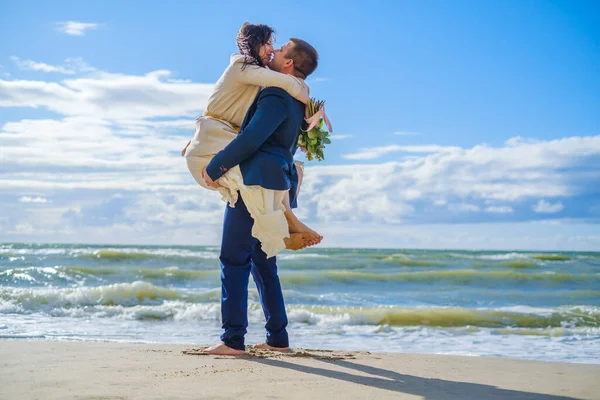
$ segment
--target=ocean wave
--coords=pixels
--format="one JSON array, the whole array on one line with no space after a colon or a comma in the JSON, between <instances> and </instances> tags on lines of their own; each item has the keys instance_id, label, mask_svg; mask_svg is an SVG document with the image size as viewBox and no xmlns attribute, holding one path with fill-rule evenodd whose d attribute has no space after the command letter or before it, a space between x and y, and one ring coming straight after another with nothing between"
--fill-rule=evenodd
<instances>
[{"instance_id":1,"label":"ocean wave","mask_svg":"<svg viewBox=\"0 0 600 400\"><path fill-rule=\"evenodd\" d=\"M515 280L538 281L580 281L600 278L600 274L595 274L583 273L579 274L571 273L558 273L543 271L536 273L526 273L508 270L487 271L472 269L465 269L461 270L436 270L390 273L363 272L359 271L339 270L320 271L316 274L328 279L346 282L358 280L389 281L422 281L453 280L462 281L480 279Z\"/></svg>"},{"instance_id":2,"label":"ocean wave","mask_svg":"<svg viewBox=\"0 0 600 400\"><path fill-rule=\"evenodd\" d=\"M58 267L27 267L25 268L12 268L0 272L0 283L7 284L27 282L31 284L42 284L42 285L54 282L65 283L81 283L81 277L75 274L71 274L67 271ZM96 273L101 274L102 270Z\"/></svg>"},{"instance_id":3,"label":"ocean wave","mask_svg":"<svg viewBox=\"0 0 600 400\"><path fill-rule=\"evenodd\" d=\"M418 259L410 258L402 254L384 255L377 254L373 254L369 257L379 260L383 262L401 265L406 266L435 266L444 265L442 262L435 260Z\"/></svg>"},{"instance_id":4,"label":"ocean wave","mask_svg":"<svg viewBox=\"0 0 600 400\"><path fill-rule=\"evenodd\" d=\"M201 293L186 293L179 291L160 287L144 281L138 281L131 283L123 283L96 287L58 288L16 288L8 287L0 288L0 300L10 303L18 307L23 311L34 311L61 308L76 308L99 305L108 306L130 306L142 304L159 304L166 300L182 300L196 302L219 299L219 293L213 290Z\"/></svg>"},{"instance_id":5,"label":"ocean wave","mask_svg":"<svg viewBox=\"0 0 600 400\"><path fill-rule=\"evenodd\" d=\"M593 255L580 255L575 257L565 254L543 253L522 253L514 252L491 254L448 253L438 253L432 252L421 255L389 254L370 254L369 257L387 262L409 266L439 266L450 265L454 264L445 260L457 259L483 261L491 261L494 265L498 265L516 268L534 267L545 264L542 262L565 261L576 260L586 262L595 258ZM489 264L484 263L479 266L486 266Z\"/></svg>"},{"instance_id":6,"label":"ocean wave","mask_svg":"<svg viewBox=\"0 0 600 400\"><path fill-rule=\"evenodd\" d=\"M215 268L211 270L195 270L181 269L175 266L163 268L107 267L57 266L53 267L37 267L13 268L0 272L0 283L10 284L28 281L32 283L45 284L51 284L68 282L80 284L84 284L86 280L91 279L101 282L106 278L112 277L117 278L121 281L127 278L139 279L170 280L185 280L204 279L209 278L216 281L219 276L218 270Z\"/></svg>"},{"instance_id":7,"label":"ocean wave","mask_svg":"<svg viewBox=\"0 0 600 400\"><path fill-rule=\"evenodd\" d=\"M277 259L278 261L285 260L293 260L314 259L326 259L330 258L330 256L326 254L306 253L300 253L298 254L283 254L278 256Z\"/></svg>"},{"instance_id":8,"label":"ocean wave","mask_svg":"<svg viewBox=\"0 0 600 400\"><path fill-rule=\"evenodd\" d=\"M574 290L570 291L557 293L553 294L556 296L568 298L592 298L599 299L600 297L600 291L596 290Z\"/></svg>"},{"instance_id":9,"label":"ocean wave","mask_svg":"<svg viewBox=\"0 0 600 400\"><path fill-rule=\"evenodd\" d=\"M334 269L301 271L296 269L282 269L279 275L282 283L294 285L321 285L331 281L349 283L372 282L422 282L453 281L460 284L466 284L476 280L518 281L565 282L587 282L600 280L600 273L583 273L544 271L526 272L517 271L516 267L512 269L491 270L485 269L440 269L418 270L397 272L368 270L338 270ZM17 285L27 282L38 285L55 284L77 284L82 285L89 280L100 283L113 281L150 280L156 282L189 281L202 281L219 283L219 272L218 268L204 269L181 269L175 266L163 268L107 267L56 266L54 267L37 267L13 268L0 272L0 283L8 285Z\"/></svg>"},{"instance_id":10,"label":"ocean wave","mask_svg":"<svg viewBox=\"0 0 600 400\"><path fill-rule=\"evenodd\" d=\"M571 328L567 327L555 327L551 328L542 329L522 328L505 328L497 329L492 331L493 334L504 335L534 336L543 337L565 337L569 336L590 337L598 337L600 334L600 328L592 327L594 328L586 327L575 327Z\"/></svg>"},{"instance_id":11,"label":"ocean wave","mask_svg":"<svg viewBox=\"0 0 600 400\"><path fill-rule=\"evenodd\" d=\"M215 289L204 292L186 292L159 287L146 282L139 281L128 284L121 284L96 287L56 289L52 288L34 289L0 288L0 313L32 314L37 313L65 317L101 317L143 320L150 319L162 320L172 318L182 320L207 319L220 319L219 307L220 289ZM449 328L462 327L545 329L557 328L600 327L600 308L589 306L576 306L552 308L518 307L494 309L477 309L458 307L401 307L397 306L353 307L288 304L287 308L290 321L315 325L387 325L393 327L420 326ZM257 293L252 292L250 298L250 312L258 319L262 315Z\"/></svg>"},{"instance_id":12,"label":"ocean wave","mask_svg":"<svg viewBox=\"0 0 600 400\"><path fill-rule=\"evenodd\" d=\"M514 252L508 252L510 253L486 254L479 254L457 253L449 253L449 256L456 258L471 259L485 260L502 261L520 259L525 259L530 257L526 254Z\"/></svg>"},{"instance_id":13,"label":"ocean wave","mask_svg":"<svg viewBox=\"0 0 600 400\"><path fill-rule=\"evenodd\" d=\"M501 265L511 268L528 268L537 267L540 265L539 264L533 261L523 260L515 260L511 261L503 262Z\"/></svg>"},{"instance_id":14,"label":"ocean wave","mask_svg":"<svg viewBox=\"0 0 600 400\"><path fill-rule=\"evenodd\" d=\"M144 252L128 252L109 250L99 250L101 251L96 251L82 255L88 258L92 258L108 260L124 260L128 259L139 260L154 258L155 256L151 254Z\"/></svg>"},{"instance_id":15,"label":"ocean wave","mask_svg":"<svg viewBox=\"0 0 600 400\"><path fill-rule=\"evenodd\" d=\"M220 287L199 291L168 289L143 281L136 281L131 283L124 283L91 287L65 288L28 288L0 287L0 313L23 313L61 309L84 309L90 306L115 306L130 307L140 305L159 305L166 301L181 301L188 304L196 304L220 301L221 291ZM315 301L318 297L293 290L283 290L286 300L307 301ZM249 300L258 302L259 298L258 293L255 289L249 289Z\"/></svg>"},{"instance_id":16,"label":"ocean wave","mask_svg":"<svg viewBox=\"0 0 600 400\"><path fill-rule=\"evenodd\" d=\"M506 253L486 254L451 253L449 253L450 256L455 258L472 259L482 260L499 261L526 260L555 261L566 261L574 259L571 255L556 253L531 253L510 252ZM585 256L578 256L579 259L588 257Z\"/></svg>"},{"instance_id":17,"label":"ocean wave","mask_svg":"<svg viewBox=\"0 0 600 400\"><path fill-rule=\"evenodd\" d=\"M600 310L587 307L557 309L549 314L524 313L487 309L474 309L454 307L450 308L436 307L429 308L423 307L410 308L396 307L379 307L369 308L347 307L306 307L291 309L291 317L311 324L339 319L349 324L357 324L403 326L458 327L470 326L481 327L506 327L543 328L569 326L600 327Z\"/></svg>"},{"instance_id":18,"label":"ocean wave","mask_svg":"<svg viewBox=\"0 0 600 400\"><path fill-rule=\"evenodd\" d=\"M218 252L206 251L195 251L180 249L106 249L82 252L81 256L87 258L110 261L143 260L153 259L174 260L191 260L218 259Z\"/></svg>"},{"instance_id":19,"label":"ocean wave","mask_svg":"<svg viewBox=\"0 0 600 400\"><path fill-rule=\"evenodd\" d=\"M11 258L29 256L41 257L58 256L63 256L75 258L81 258L111 261L160 259L218 259L218 252L210 249L193 250L182 248L111 248L77 247L73 248L69 247L61 248L52 247L32 248L17 248L5 247L0 249L0 257L4 257Z\"/></svg>"},{"instance_id":20,"label":"ocean wave","mask_svg":"<svg viewBox=\"0 0 600 400\"><path fill-rule=\"evenodd\" d=\"M565 261L573 259L570 256L562 254L534 254L536 255L531 255L531 258L539 260L548 261Z\"/></svg>"}]
</instances>

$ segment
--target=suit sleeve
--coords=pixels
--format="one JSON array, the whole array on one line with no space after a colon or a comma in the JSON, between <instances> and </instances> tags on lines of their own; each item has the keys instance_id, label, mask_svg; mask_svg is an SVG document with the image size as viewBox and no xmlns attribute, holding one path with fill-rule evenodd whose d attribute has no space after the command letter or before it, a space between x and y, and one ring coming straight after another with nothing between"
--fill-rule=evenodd
<instances>
[{"instance_id":1,"label":"suit sleeve","mask_svg":"<svg viewBox=\"0 0 600 400\"><path fill-rule=\"evenodd\" d=\"M236 138L213 158L206 168L207 173L214 181L223 175L231 168L238 165L252 155L285 120L288 114L286 105L282 96L277 92L282 89L265 89L260 93L256 111L246 127L242 129Z\"/></svg>"},{"instance_id":2,"label":"suit sleeve","mask_svg":"<svg viewBox=\"0 0 600 400\"><path fill-rule=\"evenodd\" d=\"M290 207L293 209L298 207L297 196L298 198L298 190L299 178L297 170L296 163L293 162L290 177L290 182L291 186L289 191Z\"/></svg>"},{"instance_id":3,"label":"suit sleeve","mask_svg":"<svg viewBox=\"0 0 600 400\"><path fill-rule=\"evenodd\" d=\"M293 97L305 104L307 103L309 94L308 87L297 79L290 75L283 74L266 68L255 65L249 65L237 74L237 80L245 84L266 87L277 87L282 89L289 93Z\"/></svg>"}]
</instances>

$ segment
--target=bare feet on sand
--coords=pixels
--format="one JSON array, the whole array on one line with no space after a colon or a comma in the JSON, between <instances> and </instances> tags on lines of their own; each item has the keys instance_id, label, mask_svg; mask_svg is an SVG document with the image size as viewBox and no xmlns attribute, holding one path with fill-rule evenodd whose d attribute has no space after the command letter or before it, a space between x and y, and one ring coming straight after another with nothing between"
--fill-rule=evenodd
<instances>
[{"instance_id":1,"label":"bare feet on sand","mask_svg":"<svg viewBox=\"0 0 600 400\"><path fill-rule=\"evenodd\" d=\"M286 244L286 249L293 250L299 250L308 246L311 241L311 235L304 233L292 233L289 238L284 238L285 246Z\"/></svg>"},{"instance_id":2,"label":"bare feet on sand","mask_svg":"<svg viewBox=\"0 0 600 400\"><path fill-rule=\"evenodd\" d=\"M309 243L306 244L309 246L315 245L320 243L323 237L316 232L311 229L299 220L296 218L289 218L288 221L289 231L291 234L298 233L308 234L310 237Z\"/></svg>"},{"instance_id":3,"label":"bare feet on sand","mask_svg":"<svg viewBox=\"0 0 600 400\"><path fill-rule=\"evenodd\" d=\"M291 352L291 349L288 347L281 348L279 347L275 347L271 346L264 342L259 344L252 346L253 349L263 350L267 350L283 352Z\"/></svg>"},{"instance_id":4,"label":"bare feet on sand","mask_svg":"<svg viewBox=\"0 0 600 400\"><path fill-rule=\"evenodd\" d=\"M201 353L213 355L233 356L237 356L245 354L245 350L239 350L231 348L222 343L221 344L215 345L202 350Z\"/></svg>"}]
</instances>

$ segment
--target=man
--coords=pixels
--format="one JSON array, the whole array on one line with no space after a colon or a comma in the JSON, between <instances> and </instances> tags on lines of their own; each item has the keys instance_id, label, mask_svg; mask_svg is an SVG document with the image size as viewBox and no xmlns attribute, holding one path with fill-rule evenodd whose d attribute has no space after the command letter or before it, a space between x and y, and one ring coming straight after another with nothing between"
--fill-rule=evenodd
<instances>
[{"instance_id":1,"label":"man","mask_svg":"<svg viewBox=\"0 0 600 400\"><path fill-rule=\"evenodd\" d=\"M247 305L249 275L252 274L257 286L266 321L267 340L255 348L283 351L289 350L289 342L286 327L288 322L280 283L277 271L276 257L266 258L259 241L251 235L253 221L240 195L234 208L226 207L220 257L222 290L221 309L224 332L221 336L222 343L205 349L203 353L234 356L244 354L245 350L244 338L248 324ZM291 190L289 195L292 202L296 198L297 178L293 157L296 150L299 130L305 114L305 106L280 88L266 88L260 92L247 114L239 134L227 147L216 155L206 168L203 175L207 184L214 187L218 186L217 180L235 165L239 165L246 185L255 185L274 190ZM304 79L314 72L318 64L318 53L311 45L301 39L292 39L275 52L269 68Z\"/></svg>"}]
</instances>

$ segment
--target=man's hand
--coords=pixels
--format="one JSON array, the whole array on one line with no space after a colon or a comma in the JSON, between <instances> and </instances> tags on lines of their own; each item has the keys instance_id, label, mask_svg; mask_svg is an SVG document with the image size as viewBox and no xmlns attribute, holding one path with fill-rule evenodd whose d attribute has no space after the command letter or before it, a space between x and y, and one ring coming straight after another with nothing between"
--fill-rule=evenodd
<instances>
[{"instance_id":1,"label":"man's hand","mask_svg":"<svg viewBox=\"0 0 600 400\"><path fill-rule=\"evenodd\" d=\"M207 186L214 188L218 188L223 186L218 183L218 179L217 181L213 181L211 177L207 174L206 169L204 169L202 174L206 184L207 184Z\"/></svg>"}]
</instances>

